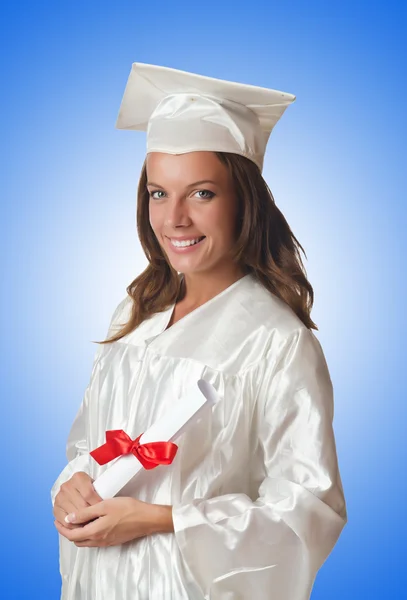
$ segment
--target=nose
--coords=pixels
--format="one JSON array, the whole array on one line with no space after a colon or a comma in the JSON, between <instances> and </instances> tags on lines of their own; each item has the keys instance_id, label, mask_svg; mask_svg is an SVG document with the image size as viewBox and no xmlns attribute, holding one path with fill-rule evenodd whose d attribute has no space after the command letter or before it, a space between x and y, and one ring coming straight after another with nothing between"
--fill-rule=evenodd
<instances>
[{"instance_id":1,"label":"nose","mask_svg":"<svg viewBox=\"0 0 407 600\"><path fill-rule=\"evenodd\" d=\"M188 208L186 202L184 202L182 198L171 198L166 204L166 208L165 225L170 228L174 228L179 227L186 226L190 225L191 221L188 212Z\"/></svg>"}]
</instances>

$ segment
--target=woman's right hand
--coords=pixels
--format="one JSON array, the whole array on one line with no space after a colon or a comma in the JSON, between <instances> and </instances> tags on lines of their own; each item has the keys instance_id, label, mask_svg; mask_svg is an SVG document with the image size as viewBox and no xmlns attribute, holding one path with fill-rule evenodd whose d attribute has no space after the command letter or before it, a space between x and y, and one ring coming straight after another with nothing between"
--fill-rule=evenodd
<instances>
[{"instance_id":1,"label":"woman's right hand","mask_svg":"<svg viewBox=\"0 0 407 600\"><path fill-rule=\"evenodd\" d=\"M61 485L58 493L55 498L53 512L55 519L65 527L72 529L83 526L84 524L77 525L65 522L65 516L70 513L74 512L78 509L87 507L98 503L103 500L97 493L93 486L93 479L86 473L81 471L76 473L68 480Z\"/></svg>"}]
</instances>

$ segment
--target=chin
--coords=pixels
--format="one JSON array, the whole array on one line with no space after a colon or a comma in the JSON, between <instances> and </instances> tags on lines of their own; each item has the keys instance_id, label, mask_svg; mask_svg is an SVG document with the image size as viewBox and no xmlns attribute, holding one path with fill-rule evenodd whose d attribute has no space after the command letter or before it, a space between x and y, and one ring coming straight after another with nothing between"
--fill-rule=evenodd
<instances>
[{"instance_id":1,"label":"chin","mask_svg":"<svg viewBox=\"0 0 407 600\"><path fill-rule=\"evenodd\" d=\"M181 273L189 275L200 272L203 269L198 268L190 267L184 265L180 263L178 264L173 263L171 264L172 268Z\"/></svg>"},{"instance_id":2,"label":"chin","mask_svg":"<svg viewBox=\"0 0 407 600\"><path fill-rule=\"evenodd\" d=\"M207 270L203 265L188 265L184 263L181 261L172 261L170 263L173 269L179 272L184 274L191 275Z\"/></svg>"}]
</instances>

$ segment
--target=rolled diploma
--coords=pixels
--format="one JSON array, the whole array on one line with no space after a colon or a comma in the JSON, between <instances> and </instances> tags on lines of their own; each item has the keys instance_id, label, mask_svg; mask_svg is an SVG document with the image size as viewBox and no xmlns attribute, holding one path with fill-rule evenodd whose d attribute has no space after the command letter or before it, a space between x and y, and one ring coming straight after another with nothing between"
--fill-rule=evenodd
<instances>
[{"instance_id":1,"label":"rolled diploma","mask_svg":"<svg viewBox=\"0 0 407 600\"><path fill-rule=\"evenodd\" d=\"M140 439L140 444L159 441L172 441L176 437L181 434L191 421L196 419L202 411L215 404L219 398L214 386L200 378L178 402L147 430L143 434ZM117 458L114 463L101 474L93 483L94 488L101 498L106 499L114 497L143 467L138 459L131 453Z\"/></svg>"}]
</instances>

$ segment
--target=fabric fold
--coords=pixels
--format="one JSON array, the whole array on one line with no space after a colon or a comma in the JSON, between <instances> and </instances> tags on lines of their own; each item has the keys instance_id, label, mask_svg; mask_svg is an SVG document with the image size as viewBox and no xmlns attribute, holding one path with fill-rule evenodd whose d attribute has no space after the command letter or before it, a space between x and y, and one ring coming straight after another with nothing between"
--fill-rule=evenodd
<instances>
[{"instance_id":1,"label":"fabric fold","mask_svg":"<svg viewBox=\"0 0 407 600\"><path fill-rule=\"evenodd\" d=\"M232 597L268 599L278 590L275 597L293 600L308 600L316 574L332 550L347 520L346 508L336 458L335 444L332 427L333 395L331 382L325 360L318 342L311 332L304 328L294 333L278 363L273 365L269 354L246 380L246 393L256 382L259 387L257 418L259 435L258 448L265 471L257 499L252 500L245 494L228 494L173 506L173 516L175 535L182 555L199 586L204 597L213 600L223 600L226 591Z\"/></svg>"}]
</instances>

